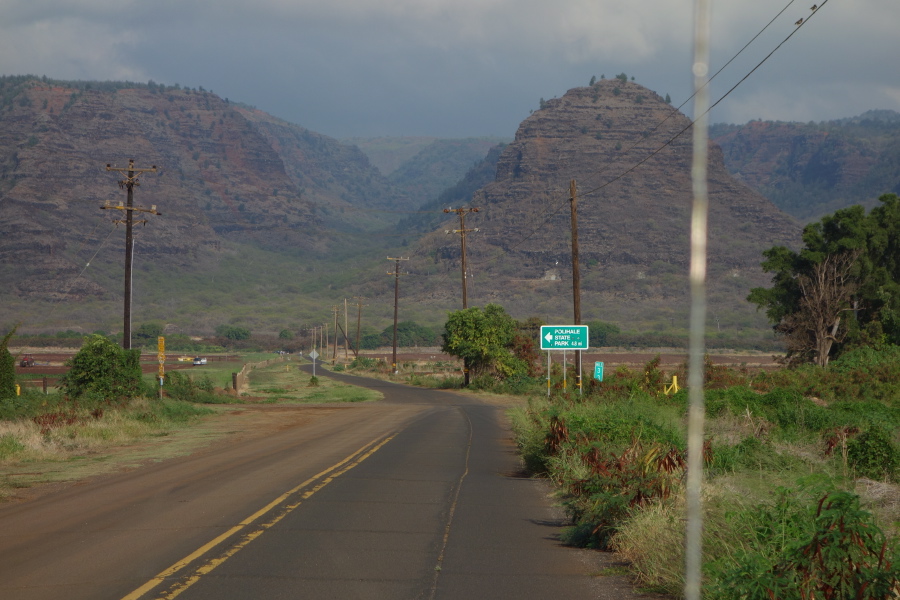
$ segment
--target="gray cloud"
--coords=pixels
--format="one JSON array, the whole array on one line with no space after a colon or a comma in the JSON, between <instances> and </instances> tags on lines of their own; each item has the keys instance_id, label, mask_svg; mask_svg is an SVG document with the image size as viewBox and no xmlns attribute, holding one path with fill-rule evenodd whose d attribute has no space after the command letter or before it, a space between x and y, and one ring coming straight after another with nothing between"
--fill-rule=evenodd
<instances>
[{"instance_id":1,"label":"gray cloud","mask_svg":"<svg viewBox=\"0 0 900 600\"><path fill-rule=\"evenodd\" d=\"M7 0L0 8L0 74L41 74L60 79L125 79L202 87L335 137L375 135L512 136L519 122L544 98L562 95L568 88L587 84L592 75L610 77L623 71L677 103L690 96L691 1L687 0L647 0L627 3L614 0L264 0L127 1L123 0ZM740 122L755 118L809 121L851 116L876 107L900 110L900 43L893 28L900 20L900 3L883 0L833 1L813 14L809 2L796 2L711 86L714 100L746 74L792 30L798 17L810 19L773 57L716 109L712 120ZM715 3L713 27L713 71L725 62L790 0L761 0L750 3Z\"/></svg>"}]
</instances>

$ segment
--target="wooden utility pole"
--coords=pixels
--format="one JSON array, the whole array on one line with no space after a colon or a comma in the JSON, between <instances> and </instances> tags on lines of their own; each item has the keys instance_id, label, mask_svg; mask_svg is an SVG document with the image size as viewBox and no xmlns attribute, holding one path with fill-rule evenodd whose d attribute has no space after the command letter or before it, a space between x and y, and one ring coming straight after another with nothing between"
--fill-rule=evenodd
<instances>
[{"instance_id":1,"label":"wooden utility pole","mask_svg":"<svg viewBox=\"0 0 900 600\"><path fill-rule=\"evenodd\" d=\"M361 310L364 305L362 303L363 297L356 297L357 303L358 313L357 317L356 338L356 347L355 354L358 358L358 354L361 348L360 346L361 318Z\"/></svg>"},{"instance_id":2,"label":"wooden utility pole","mask_svg":"<svg viewBox=\"0 0 900 600\"><path fill-rule=\"evenodd\" d=\"M127 190L126 202L125 206L120 202L116 207L107 203L99 208L121 210L125 212L125 220L115 220L115 224L124 223L126 227L124 303L123 336L123 349L131 349L131 327L133 251L134 243L133 236L134 212L144 212L156 215L161 215L153 204L150 209L133 206L134 188L140 185L138 178L144 172L157 172L157 168L154 164L151 168L134 168L134 159L129 159L129 166L125 168L114 167L110 164L106 164L106 171L125 172L125 179L119 181L119 187ZM147 220L141 220L137 223L146 224Z\"/></svg>"},{"instance_id":3,"label":"wooden utility pole","mask_svg":"<svg viewBox=\"0 0 900 600\"><path fill-rule=\"evenodd\" d=\"M573 178L570 183L571 222L573 289L574 325L581 325L580 273L579 256L577 214L577 189L576 182ZM578 367L576 384L580 395L582 392L582 350L576 350L576 358Z\"/></svg>"},{"instance_id":4,"label":"wooden utility pole","mask_svg":"<svg viewBox=\"0 0 900 600\"><path fill-rule=\"evenodd\" d=\"M347 300L345 297L344 302L344 329L343 327L344 340L345 360L349 361L349 342L347 333L348 329Z\"/></svg>"},{"instance_id":5,"label":"wooden utility pole","mask_svg":"<svg viewBox=\"0 0 900 600\"><path fill-rule=\"evenodd\" d=\"M338 316L339 308L336 304L332 307L334 322L334 339L332 359L332 364L335 364L337 356L338 336Z\"/></svg>"},{"instance_id":6,"label":"wooden utility pole","mask_svg":"<svg viewBox=\"0 0 900 600\"><path fill-rule=\"evenodd\" d=\"M460 222L460 229L454 230L445 230L445 234L459 233L461 238L461 261L462 283L462 299L463 309L468 308L467 303L467 281L466 248L466 234L470 232L478 232L478 228L472 229L466 229L465 224L465 215L468 213L475 213L479 212L479 208L474 207L470 208L461 207L456 209L449 208L442 211L446 213L456 212L459 216Z\"/></svg>"},{"instance_id":7,"label":"wooden utility pole","mask_svg":"<svg viewBox=\"0 0 900 600\"><path fill-rule=\"evenodd\" d=\"M387 257L387 259L395 261L395 268L393 273L395 280L394 318L393 331L393 343L392 366L393 373L397 374L397 345L398 315L399 293L400 261L409 260L409 258L398 257L398 258ZM388 271L388 275L391 275L392 273Z\"/></svg>"}]
</instances>

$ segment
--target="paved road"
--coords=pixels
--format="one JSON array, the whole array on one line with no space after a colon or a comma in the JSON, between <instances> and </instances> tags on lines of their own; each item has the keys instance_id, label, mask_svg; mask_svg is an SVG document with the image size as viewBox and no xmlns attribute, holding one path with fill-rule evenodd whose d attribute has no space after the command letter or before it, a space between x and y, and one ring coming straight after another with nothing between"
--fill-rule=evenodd
<instances>
[{"instance_id":1,"label":"paved road","mask_svg":"<svg viewBox=\"0 0 900 600\"><path fill-rule=\"evenodd\" d=\"M270 435L94 481L24 504L0 507L0 599L186 598L191 599L269 598L461 599L482 598L606 598L580 552L562 547L555 539L561 524L548 503L544 483L523 477L499 408L462 395L362 380L386 394L382 402L348 406L307 424L274 432Z\"/></svg>"}]
</instances>

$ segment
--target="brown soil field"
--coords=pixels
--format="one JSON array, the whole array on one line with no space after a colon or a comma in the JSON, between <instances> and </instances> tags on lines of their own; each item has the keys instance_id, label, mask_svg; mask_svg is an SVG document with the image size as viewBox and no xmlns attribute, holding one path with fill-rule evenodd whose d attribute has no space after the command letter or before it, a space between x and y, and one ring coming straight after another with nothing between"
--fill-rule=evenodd
<instances>
[{"instance_id":1,"label":"brown soil field","mask_svg":"<svg viewBox=\"0 0 900 600\"><path fill-rule=\"evenodd\" d=\"M596 362L603 362L607 370L620 366L625 366L629 368L641 367L658 355L660 358L660 366L670 370L676 369L687 362L687 353L661 350L655 352L649 351L601 350L584 351L582 359L584 365ZM735 353L731 354L709 354L712 364L737 368L744 367L753 370L780 368L775 356L770 353ZM423 350L411 352L407 349L398 349L397 362L456 362L455 357L436 351ZM382 359L389 363L392 359L392 352L378 351L364 351L362 355L374 359ZM563 361L563 352L553 352L552 361L556 363ZM567 362L571 363L574 359L575 353L569 351L566 355ZM542 353L544 361L547 355Z\"/></svg>"},{"instance_id":2,"label":"brown soil field","mask_svg":"<svg viewBox=\"0 0 900 600\"><path fill-rule=\"evenodd\" d=\"M52 377L60 375L68 371L64 364L68 360L75 354L75 350L68 352L56 351L50 352L37 350L33 351L26 350L15 350L13 353L16 358L15 370L17 374L32 375L46 375ZM179 361L177 357L184 356L192 359L194 356L180 353L176 354L169 353L165 365L166 370L189 369L193 367L191 361ZM141 355L141 366L143 374L157 372L159 363L156 353L146 353ZM206 360L210 362L217 361L236 361L241 358L237 356L208 356ZM35 360L35 365L30 367L23 367L19 364L21 357L26 354L33 356Z\"/></svg>"}]
</instances>

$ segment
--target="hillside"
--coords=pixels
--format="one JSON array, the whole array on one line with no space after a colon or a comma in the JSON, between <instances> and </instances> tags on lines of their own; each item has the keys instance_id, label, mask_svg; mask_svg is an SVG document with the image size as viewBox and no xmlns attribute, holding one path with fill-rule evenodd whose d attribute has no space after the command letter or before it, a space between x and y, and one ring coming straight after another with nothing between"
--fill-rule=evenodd
<instances>
[{"instance_id":1,"label":"hillside","mask_svg":"<svg viewBox=\"0 0 900 600\"><path fill-rule=\"evenodd\" d=\"M112 216L99 206L125 200L116 182L120 177L104 170L107 162L123 168L132 157L138 167L158 166L159 173L144 175L134 198L137 205L157 205L161 214L137 230L139 253L183 271L218 263L225 243L247 243L257 247L323 255L336 243L335 236L320 235L323 225L350 232L384 225L376 221L329 218L339 210L382 208L397 200L398 194L359 150L203 91L147 85L71 83L25 78L0 79L0 232L0 264L16 266L15 295L69 299L106 295L107 285L88 274L66 291L54 288L60 276L76 273L72 252L89 243L94 230L108 231ZM96 266L103 270L105 255Z\"/></svg>"},{"instance_id":2,"label":"hillside","mask_svg":"<svg viewBox=\"0 0 900 600\"><path fill-rule=\"evenodd\" d=\"M521 317L533 314L549 319L571 318L571 285L569 181L575 179L579 189L579 234L581 254L584 320L602 319L661 331L686 325L689 215L691 199L689 135L683 135L629 173L625 171L654 152L690 123L684 115L677 113L655 93L635 83L613 79L568 91L562 98L549 101L521 124L515 139L500 155L495 180L474 195L480 213L470 215L465 224L480 231L469 235L468 245L475 302L499 301ZM759 266L762 250L776 244L795 245L800 226L760 195L735 180L726 171L720 150L712 148L709 167L710 217L710 292L711 324L736 332L765 324L745 300L750 287L768 283ZM458 297L459 236L445 236L443 231L459 222L448 218L438 231L425 237L415 250L413 259L442 275L442 285L429 288L434 301L448 302Z\"/></svg>"},{"instance_id":3,"label":"hillside","mask_svg":"<svg viewBox=\"0 0 900 600\"><path fill-rule=\"evenodd\" d=\"M372 163L380 168L397 190L407 199L405 208L414 210L427 203L432 203L441 193L457 184L473 166L481 162L491 148L505 141L498 138L473 138L451 139L419 138L354 138L346 142L356 144L369 158Z\"/></svg>"},{"instance_id":4,"label":"hillside","mask_svg":"<svg viewBox=\"0 0 900 600\"><path fill-rule=\"evenodd\" d=\"M470 304L500 301L516 316L564 322L571 318L568 187L571 179L578 181L584 319L611 320L630 330L679 331L686 322L690 139L684 135L623 176L689 122L654 93L633 82L606 79L548 102L522 123L512 144L485 148L486 141L429 141L408 157L392 174L407 187L430 190L407 195L375 167L362 150L204 91L144 84L59 82L34 78L0 78L0 275L11 284L3 290L0 323L23 322L24 330L119 329L122 279L122 232L100 205L125 200L116 175L105 171L105 163L159 166L159 173L144 175L134 197L138 206L156 205L161 213L136 230L135 324L155 319L187 332L207 333L223 322L272 332L330 320L330 308L346 297L367 297L366 319L380 331L392 317L393 279L386 276L387 256L410 256L401 291L403 318L438 326L460 303L459 243L458 220L443 214L443 207L478 206L481 212L469 214L469 259ZM776 243L795 244L799 226L725 171L721 153L713 149L710 165L711 225L710 290L711 324L726 335L765 331L766 323L744 299L752 286L768 283L759 268L761 250ZM456 172L454 185L435 193Z\"/></svg>"},{"instance_id":5,"label":"hillside","mask_svg":"<svg viewBox=\"0 0 900 600\"><path fill-rule=\"evenodd\" d=\"M857 117L818 123L755 121L742 125L717 124L711 128L710 137L722 147L727 168L732 175L763 194L783 210L804 221L812 221L843 207L855 204L874 207L880 194L900 191L900 114L893 111L870 111Z\"/></svg>"}]
</instances>

